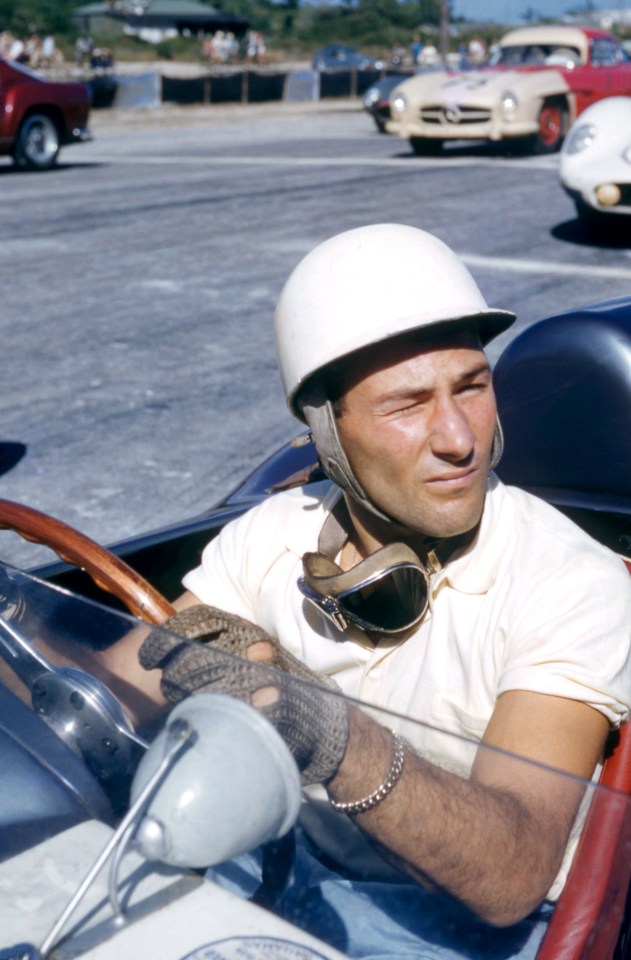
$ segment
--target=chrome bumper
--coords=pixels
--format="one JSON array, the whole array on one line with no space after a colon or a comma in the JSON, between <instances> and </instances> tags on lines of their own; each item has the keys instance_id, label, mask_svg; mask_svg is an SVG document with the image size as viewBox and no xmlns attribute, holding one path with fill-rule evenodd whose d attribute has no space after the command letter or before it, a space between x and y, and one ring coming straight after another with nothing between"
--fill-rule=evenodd
<instances>
[{"instance_id":1,"label":"chrome bumper","mask_svg":"<svg viewBox=\"0 0 631 960\"><path fill-rule=\"evenodd\" d=\"M89 128L74 128L71 133L72 142L89 142L93 140L93 135Z\"/></svg>"}]
</instances>

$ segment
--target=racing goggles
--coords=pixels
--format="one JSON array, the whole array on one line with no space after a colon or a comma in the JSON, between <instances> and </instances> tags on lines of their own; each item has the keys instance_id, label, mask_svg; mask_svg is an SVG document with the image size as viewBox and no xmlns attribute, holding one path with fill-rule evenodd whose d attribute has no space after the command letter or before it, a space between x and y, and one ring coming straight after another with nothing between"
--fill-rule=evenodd
<instances>
[{"instance_id":1,"label":"racing goggles","mask_svg":"<svg viewBox=\"0 0 631 960\"><path fill-rule=\"evenodd\" d=\"M412 632L420 623L425 615L429 604L429 573L413 550L403 543L393 543L385 546L347 571L342 571L338 564L322 553L305 553L302 559L304 575L298 579L298 587L304 597L317 607L340 631L345 630L351 622L363 630L391 637L401 637Z\"/></svg>"}]
</instances>

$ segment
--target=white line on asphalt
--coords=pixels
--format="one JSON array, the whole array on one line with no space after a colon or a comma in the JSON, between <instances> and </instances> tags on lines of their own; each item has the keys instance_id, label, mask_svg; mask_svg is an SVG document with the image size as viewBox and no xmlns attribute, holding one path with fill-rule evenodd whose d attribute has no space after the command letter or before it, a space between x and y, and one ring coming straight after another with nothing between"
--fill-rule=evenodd
<instances>
[{"instance_id":1,"label":"white line on asphalt","mask_svg":"<svg viewBox=\"0 0 631 960\"><path fill-rule=\"evenodd\" d=\"M605 278L631 279L631 264L627 266L614 267L585 264L571 264L546 261L527 260L495 257L489 257L459 252L459 256L469 267L532 274L547 274L563 276L585 276ZM631 251L621 251L623 255L631 258Z\"/></svg>"},{"instance_id":2,"label":"white line on asphalt","mask_svg":"<svg viewBox=\"0 0 631 960\"><path fill-rule=\"evenodd\" d=\"M196 157L150 156L146 155L118 154L114 155L98 154L93 158L100 163L126 163L154 165L253 166L356 167L396 167L411 173L430 166L466 167L483 165L535 169L553 169L555 165L555 158L542 157L523 160L507 158L461 157L443 157L439 159L413 158L408 155L391 158L370 158L278 157L244 156Z\"/></svg>"}]
</instances>

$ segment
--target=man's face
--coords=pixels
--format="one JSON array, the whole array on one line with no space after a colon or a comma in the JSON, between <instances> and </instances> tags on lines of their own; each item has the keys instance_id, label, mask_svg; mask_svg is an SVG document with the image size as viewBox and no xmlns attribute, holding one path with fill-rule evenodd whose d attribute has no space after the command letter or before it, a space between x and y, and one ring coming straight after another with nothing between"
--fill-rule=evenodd
<instances>
[{"instance_id":1,"label":"man's face","mask_svg":"<svg viewBox=\"0 0 631 960\"><path fill-rule=\"evenodd\" d=\"M339 437L357 478L372 501L416 535L445 538L467 532L478 523L482 512L495 430L496 408L490 368L474 331L466 328L455 335L434 334L424 342L396 341L383 343L360 358L347 381L337 422Z\"/></svg>"}]
</instances>

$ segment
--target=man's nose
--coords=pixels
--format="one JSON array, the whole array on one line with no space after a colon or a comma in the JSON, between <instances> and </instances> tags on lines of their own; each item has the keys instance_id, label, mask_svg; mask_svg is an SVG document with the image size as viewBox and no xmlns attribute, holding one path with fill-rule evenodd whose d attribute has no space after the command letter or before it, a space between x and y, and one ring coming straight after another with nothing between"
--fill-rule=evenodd
<instances>
[{"instance_id":1,"label":"man's nose","mask_svg":"<svg viewBox=\"0 0 631 960\"><path fill-rule=\"evenodd\" d=\"M452 400L445 400L437 403L432 420L431 441L432 451L436 456L456 462L467 459L473 451L475 443L475 439L467 418L458 405Z\"/></svg>"}]
</instances>

